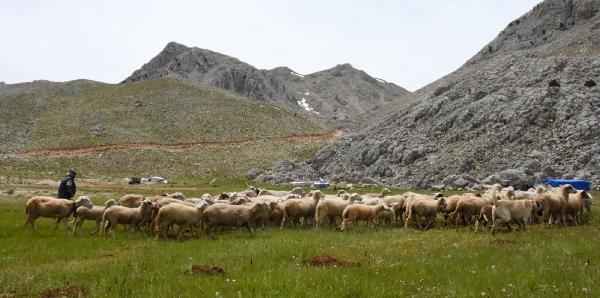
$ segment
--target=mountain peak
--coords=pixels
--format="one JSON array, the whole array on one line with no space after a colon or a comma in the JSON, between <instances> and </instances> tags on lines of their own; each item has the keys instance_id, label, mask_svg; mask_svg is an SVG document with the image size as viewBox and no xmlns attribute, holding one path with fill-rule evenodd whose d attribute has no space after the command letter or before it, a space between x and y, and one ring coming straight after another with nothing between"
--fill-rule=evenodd
<instances>
[{"instance_id":1,"label":"mountain peak","mask_svg":"<svg viewBox=\"0 0 600 298\"><path fill-rule=\"evenodd\" d=\"M392 84L381 84L382 80L376 80L361 70L355 69L350 63L339 64L330 69L307 75L302 75L285 66L277 67L271 70L260 70L235 58L205 49L190 47L170 41L160 53L122 82L128 83L164 77L172 77L184 79L195 84L220 88L253 99L275 102L306 114L321 121L328 123L337 128L346 129L354 126L353 119L381 104L396 102L400 105L406 102L402 98L409 91Z\"/></svg>"},{"instance_id":2,"label":"mountain peak","mask_svg":"<svg viewBox=\"0 0 600 298\"><path fill-rule=\"evenodd\" d=\"M546 0L536 6L529 12L508 24L506 28L500 32L498 36L468 62L473 63L509 53L527 51L534 55L545 56L556 53L564 52L573 53L590 45L584 40L574 43L571 35L578 34L577 30L587 27L591 30L597 25L589 21L600 12L600 1L586 0Z\"/></svg>"}]
</instances>

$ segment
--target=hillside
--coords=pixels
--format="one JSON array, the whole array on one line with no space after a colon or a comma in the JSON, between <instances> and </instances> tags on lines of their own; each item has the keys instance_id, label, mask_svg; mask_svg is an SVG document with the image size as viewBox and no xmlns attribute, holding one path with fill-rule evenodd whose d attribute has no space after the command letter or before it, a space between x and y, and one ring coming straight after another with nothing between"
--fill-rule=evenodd
<instances>
[{"instance_id":1,"label":"hillside","mask_svg":"<svg viewBox=\"0 0 600 298\"><path fill-rule=\"evenodd\" d=\"M218 87L252 99L278 103L299 111L312 118L339 128L353 130L358 123L354 122L355 117L384 103L393 103L397 105L403 105L409 102L403 100L403 96L411 93L403 88L380 79L373 78L363 71L356 69L349 64L338 65L330 69L306 75L301 75L286 67L280 67L270 70L260 70L235 58L208 50L194 47L190 48L172 41L155 57L125 80L122 83L136 82L154 78L171 77L182 78L197 85Z\"/></svg>"},{"instance_id":2,"label":"hillside","mask_svg":"<svg viewBox=\"0 0 600 298\"><path fill-rule=\"evenodd\" d=\"M515 183L532 184L546 177L582 178L591 179L598 186L600 181L600 90L597 84L600 80L600 3L596 1L580 1L546 0L525 15L510 23L498 36L458 70L412 94L413 103L406 107L394 107L389 104L386 118L360 132L342 138L324 148L301 169L289 172L280 171L281 165L258 177L259 180L282 181L298 175L314 177L323 176L336 180L355 181L380 181L406 187L463 187L509 180Z\"/></svg>"},{"instance_id":3,"label":"hillside","mask_svg":"<svg viewBox=\"0 0 600 298\"><path fill-rule=\"evenodd\" d=\"M11 175L11 168L17 169L16 173L27 172L63 171L65 167L77 167L88 174L109 175L168 173L179 176L183 173L191 175L219 171L237 175L254 165L261 167L269 165L273 157L282 158L301 156L306 152L314 152L328 140L330 129L309 119L294 111L274 104L250 100L216 89L196 86L177 79L163 78L128 84L113 85L83 80L60 83L42 81L0 86L0 137L3 141L0 145L1 160L3 167L2 175Z\"/></svg>"}]
</instances>

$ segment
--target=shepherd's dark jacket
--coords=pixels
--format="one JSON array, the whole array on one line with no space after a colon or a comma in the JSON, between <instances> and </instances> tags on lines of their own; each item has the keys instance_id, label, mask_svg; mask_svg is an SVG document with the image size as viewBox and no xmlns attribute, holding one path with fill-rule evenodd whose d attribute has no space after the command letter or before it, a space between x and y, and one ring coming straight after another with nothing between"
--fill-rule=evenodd
<instances>
[{"instance_id":1,"label":"shepherd's dark jacket","mask_svg":"<svg viewBox=\"0 0 600 298\"><path fill-rule=\"evenodd\" d=\"M73 177L69 176L66 176L61 182L59 186L57 198L67 199L70 199L75 196L76 190L76 185Z\"/></svg>"}]
</instances>

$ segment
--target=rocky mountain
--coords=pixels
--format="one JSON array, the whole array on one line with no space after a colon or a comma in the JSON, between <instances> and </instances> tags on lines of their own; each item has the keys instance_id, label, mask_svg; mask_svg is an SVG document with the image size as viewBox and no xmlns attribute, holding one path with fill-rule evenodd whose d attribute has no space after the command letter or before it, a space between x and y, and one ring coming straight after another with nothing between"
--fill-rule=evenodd
<instances>
[{"instance_id":1,"label":"rocky mountain","mask_svg":"<svg viewBox=\"0 0 600 298\"><path fill-rule=\"evenodd\" d=\"M580 178L591 179L596 186L600 185L600 89L597 85L600 80L600 1L578 0L545 0L526 14L510 23L497 37L456 71L421 89L408 97L415 101L408 106L392 109L383 120L359 132L346 136L327 146L310 161L284 161L265 173L254 173L258 180L283 182L291 180L327 177L335 181L366 182L378 181L405 187L434 188L456 188L508 180L513 183L533 184L545 177Z\"/></svg>"},{"instance_id":2,"label":"rocky mountain","mask_svg":"<svg viewBox=\"0 0 600 298\"><path fill-rule=\"evenodd\" d=\"M249 98L278 103L303 112L313 118L342 129L351 129L357 124L353 120L361 114L385 103L405 104L403 97L408 91L394 84L370 76L363 71L354 68L349 64L338 65L330 69L306 75L301 75L286 67L280 67L270 70L260 70L235 58L211 51L194 47L190 48L172 41L155 57L122 82L127 83L156 78L167 77L182 78L194 83L224 89Z\"/></svg>"}]
</instances>

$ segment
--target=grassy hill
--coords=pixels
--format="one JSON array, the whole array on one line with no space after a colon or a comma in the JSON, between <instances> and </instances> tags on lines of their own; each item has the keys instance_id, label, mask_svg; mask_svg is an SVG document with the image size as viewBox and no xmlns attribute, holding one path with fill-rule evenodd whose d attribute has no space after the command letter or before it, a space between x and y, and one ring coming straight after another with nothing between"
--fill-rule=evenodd
<instances>
[{"instance_id":1,"label":"grassy hill","mask_svg":"<svg viewBox=\"0 0 600 298\"><path fill-rule=\"evenodd\" d=\"M3 166L0 175L14 175L23 174L41 176L64 171L64 167L75 167L91 175L121 177L127 175L169 174L179 176L207 174L242 175L251 167L265 167L279 159L304 156L313 153L325 144L325 140L316 139L306 142L301 138L290 139L289 136L301 136L327 133L330 128L314 122L291 110L274 104L249 100L215 89L194 86L181 80L165 78L134 83L115 85L83 80L62 83L38 82L0 86L0 137L3 141L0 145L0 162ZM71 153L70 149L99 147L118 144L133 145L119 150L102 149L84 154ZM29 156L21 154L41 149L62 150L60 155L49 154ZM158 145L187 144L191 146L179 148L137 148L141 145ZM210 146L215 141L218 145Z\"/></svg>"}]
</instances>

